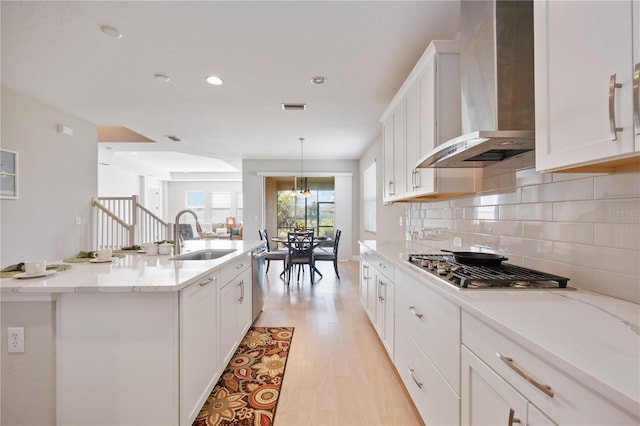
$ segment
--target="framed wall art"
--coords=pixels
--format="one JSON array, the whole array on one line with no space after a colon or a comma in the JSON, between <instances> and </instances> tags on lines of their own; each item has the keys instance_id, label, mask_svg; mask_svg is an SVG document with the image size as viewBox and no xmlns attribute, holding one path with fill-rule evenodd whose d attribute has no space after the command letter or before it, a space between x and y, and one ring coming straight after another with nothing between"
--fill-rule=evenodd
<instances>
[{"instance_id":1,"label":"framed wall art","mask_svg":"<svg viewBox=\"0 0 640 426\"><path fill-rule=\"evenodd\" d=\"M18 199L18 152L5 149L0 149L0 198L5 199Z\"/></svg>"}]
</instances>

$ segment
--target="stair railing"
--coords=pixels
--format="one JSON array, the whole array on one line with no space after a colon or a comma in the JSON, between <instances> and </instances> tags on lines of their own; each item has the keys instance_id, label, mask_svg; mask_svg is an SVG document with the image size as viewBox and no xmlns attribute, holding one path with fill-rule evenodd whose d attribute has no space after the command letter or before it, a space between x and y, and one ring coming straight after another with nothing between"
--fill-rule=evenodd
<instances>
[{"instance_id":1,"label":"stair railing","mask_svg":"<svg viewBox=\"0 0 640 426\"><path fill-rule=\"evenodd\" d=\"M98 197L91 200L94 208L94 246L100 249L106 248L117 249L127 246L170 239L171 233L171 226L139 203L137 194L130 197Z\"/></svg>"}]
</instances>

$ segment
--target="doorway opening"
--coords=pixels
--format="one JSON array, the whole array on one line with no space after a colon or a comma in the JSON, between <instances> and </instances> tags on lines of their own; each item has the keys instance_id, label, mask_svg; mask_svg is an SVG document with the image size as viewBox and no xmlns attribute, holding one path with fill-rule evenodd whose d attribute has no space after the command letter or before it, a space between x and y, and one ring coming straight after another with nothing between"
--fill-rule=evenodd
<instances>
[{"instance_id":1,"label":"doorway opening","mask_svg":"<svg viewBox=\"0 0 640 426\"><path fill-rule=\"evenodd\" d=\"M267 210L267 216L275 215L274 220L267 221L275 224L276 235L280 237L286 237L287 233L296 230L313 230L315 236L333 237L335 226L335 177L310 177L306 178L305 188L309 188L311 195L307 197L303 197L300 192L301 185L300 180L294 185L294 177L267 177L266 188L270 189L267 193L267 199L273 197L275 202L271 211ZM295 187L296 191L292 191Z\"/></svg>"}]
</instances>

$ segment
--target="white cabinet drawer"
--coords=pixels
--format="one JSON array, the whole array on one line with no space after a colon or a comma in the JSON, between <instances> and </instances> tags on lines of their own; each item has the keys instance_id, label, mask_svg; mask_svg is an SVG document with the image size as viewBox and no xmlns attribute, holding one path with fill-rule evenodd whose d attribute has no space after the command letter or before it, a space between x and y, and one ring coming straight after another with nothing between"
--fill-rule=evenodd
<instances>
[{"instance_id":1,"label":"white cabinet drawer","mask_svg":"<svg viewBox=\"0 0 640 426\"><path fill-rule=\"evenodd\" d=\"M394 282L394 267L392 263L379 256L375 256L375 259L371 263L374 268L382 275L388 279L389 281Z\"/></svg>"},{"instance_id":2,"label":"white cabinet drawer","mask_svg":"<svg viewBox=\"0 0 640 426\"><path fill-rule=\"evenodd\" d=\"M639 419L617 407L614 402L601 395L502 334L470 314L462 311L462 343L514 387L534 405L549 417L559 424L575 425L632 424L637 425ZM543 387L548 387L548 389L541 389L524 378L525 375Z\"/></svg>"},{"instance_id":3,"label":"white cabinet drawer","mask_svg":"<svg viewBox=\"0 0 640 426\"><path fill-rule=\"evenodd\" d=\"M246 269L251 266L251 255L248 251L247 253L237 257L232 261L221 268L221 281L222 285L224 285L244 271Z\"/></svg>"},{"instance_id":4,"label":"white cabinet drawer","mask_svg":"<svg viewBox=\"0 0 640 426\"><path fill-rule=\"evenodd\" d=\"M410 336L408 330L401 324L397 324L396 335L396 354L395 364L405 386L412 398L425 423L431 426L438 425L460 425L460 400L457 394L449 386L431 362L424 354Z\"/></svg>"},{"instance_id":5,"label":"white cabinet drawer","mask_svg":"<svg viewBox=\"0 0 640 426\"><path fill-rule=\"evenodd\" d=\"M396 274L395 294L396 298L396 320L404 325L418 345L437 367L452 388L459 394L460 390L460 308L445 298L430 289L424 284L398 270Z\"/></svg>"}]
</instances>

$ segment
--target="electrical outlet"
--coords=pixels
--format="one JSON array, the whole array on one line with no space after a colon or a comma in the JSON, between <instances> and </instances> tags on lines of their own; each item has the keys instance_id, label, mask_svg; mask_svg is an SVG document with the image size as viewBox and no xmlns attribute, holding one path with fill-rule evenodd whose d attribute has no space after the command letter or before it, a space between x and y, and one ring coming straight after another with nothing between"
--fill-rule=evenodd
<instances>
[{"instance_id":1,"label":"electrical outlet","mask_svg":"<svg viewBox=\"0 0 640 426\"><path fill-rule=\"evenodd\" d=\"M8 341L8 353L24 353L24 327L8 327L7 331Z\"/></svg>"},{"instance_id":2,"label":"electrical outlet","mask_svg":"<svg viewBox=\"0 0 640 426\"><path fill-rule=\"evenodd\" d=\"M462 247L462 238L460 237L453 237L453 246L456 247Z\"/></svg>"},{"instance_id":3,"label":"electrical outlet","mask_svg":"<svg viewBox=\"0 0 640 426\"><path fill-rule=\"evenodd\" d=\"M403 218L401 215L399 218L399 226L403 226Z\"/></svg>"}]
</instances>

